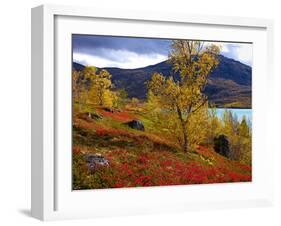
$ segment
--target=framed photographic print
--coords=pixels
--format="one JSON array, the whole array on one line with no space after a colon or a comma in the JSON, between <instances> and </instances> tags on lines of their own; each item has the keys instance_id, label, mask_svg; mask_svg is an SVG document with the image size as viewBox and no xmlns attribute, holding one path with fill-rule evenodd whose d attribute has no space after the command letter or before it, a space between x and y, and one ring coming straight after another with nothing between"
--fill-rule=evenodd
<instances>
[{"instance_id":1,"label":"framed photographic print","mask_svg":"<svg viewBox=\"0 0 281 226\"><path fill-rule=\"evenodd\" d=\"M259 19L132 12L105 11L85 8L45 5L32 9L32 216L44 220L151 213L195 209L259 206L272 204L272 180L269 176L272 170L272 153L266 142L266 115L271 103L267 101L272 64L272 34L273 26L270 20Z\"/></svg>"}]
</instances>

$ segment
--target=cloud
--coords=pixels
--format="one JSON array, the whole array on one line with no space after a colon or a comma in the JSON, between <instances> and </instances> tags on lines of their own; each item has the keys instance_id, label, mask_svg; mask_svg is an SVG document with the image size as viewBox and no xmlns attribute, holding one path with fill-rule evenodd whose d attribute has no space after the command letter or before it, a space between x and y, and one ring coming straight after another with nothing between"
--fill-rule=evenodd
<instances>
[{"instance_id":1,"label":"cloud","mask_svg":"<svg viewBox=\"0 0 281 226\"><path fill-rule=\"evenodd\" d=\"M99 56L92 55L81 53L73 53L73 60L84 65L93 65L97 67L114 67L130 69L144 67L149 65L153 65L163 61L167 60L167 56L166 55L154 54L145 55L137 54L132 52L120 50L110 50L111 54L122 55L122 57L123 61L115 61L108 58L104 58Z\"/></svg>"},{"instance_id":2,"label":"cloud","mask_svg":"<svg viewBox=\"0 0 281 226\"><path fill-rule=\"evenodd\" d=\"M252 66L252 61L253 53L252 44L240 43L224 43L223 46L222 50L222 54L227 57L234 59L250 66Z\"/></svg>"},{"instance_id":3,"label":"cloud","mask_svg":"<svg viewBox=\"0 0 281 226\"><path fill-rule=\"evenodd\" d=\"M126 50L132 52L140 54L146 54L155 53L164 55L168 53L171 40L166 39L144 38L118 37L110 36L85 35L73 35L73 50L86 53L92 53L96 51L102 51L99 53L102 53L104 49L122 50Z\"/></svg>"},{"instance_id":4,"label":"cloud","mask_svg":"<svg viewBox=\"0 0 281 226\"><path fill-rule=\"evenodd\" d=\"M99 67L108 67L131 68L145 67L146 66L158 63L167 59L170 49L171 40L167 39L144 38L120 37L93 35L73 35L72 41L73 47L73 60L84 65L91 65ZM221 54L225 56L236 60L251 66L252 64L252 44L235 43L213 42L205 42L205 45L214 44L221 45L222 49Z\"/></svg>"},{"instance_id":5,"label":"cloud","mask_svg":"<svg viewBox=\"0 0 281 226\"><path fill-rule=\"evenodd\" d=\"M89 65L93 65L99 67L109 67L132 68L136 68L154 64L158 63L167 59L168 54L171 40L165 39L141 38L118 37L108 36L85 35L73 35L72 44L73 42L73 57L74 61Z\"/></svg>"}]
</instances>

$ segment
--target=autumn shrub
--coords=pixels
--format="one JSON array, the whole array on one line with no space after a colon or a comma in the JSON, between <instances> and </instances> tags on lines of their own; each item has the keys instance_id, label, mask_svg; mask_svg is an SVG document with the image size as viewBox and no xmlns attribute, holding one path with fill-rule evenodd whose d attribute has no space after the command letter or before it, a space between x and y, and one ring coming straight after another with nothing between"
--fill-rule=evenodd
<instances>
[{"instance_id":1,"label":"autumn shrub","mask_svg":"<svg viewBox=\"0 0 281 226\"><path fill-rule=\"evenodd\" d=\"M246 164L251 164L251 156L252 150L251 137L252 137L251 133L251 129L247 122L245 117L239 122L236 115L231 112L227 110L224 112L222 120L217 117L215 113L215 108L209 113L209 120L208 124L209 128L207 134L207 143L212 144L212 141L217 137L222 134L226 136L229 142L230 151L228 155L228 158L242 162Z\"/></svg>"},{"instance_id":2,"label":"autumn shrub","mask_svg":"<svg viewBox=\"0 0 281 226\"><path fill-rule=\"evenodd\" d=\"M179 120L177 112L174 110L166 110L156 106L153 94L150 94L149 97L148 102L145 107L146 109L146 113L150 120L153 124L154 129L159 131L163 134L167 136L175 143L181 148L184 143L184 135L183 137L184 132L181 125L181 121ZM208 136L209 127L208 125L209 121L208 110L208 105L206 102L202 107L192 114L191 114L186 122L186 127L188 135L188 140L190 151L195 149L198 144L205 143L207 142Z\"/></svg>"},{"instance_id":3,"label":"autumn shrub","mask_svg":"<svg viewBox=\"0 0 281 226\"><path fill-rule=\"evenodd\" d=\"M208 109L208 121L206 125L207 129L206 134L206 138L205 143L212 146L214 143L214 139L221 134L223 134L222 128L223 126L222 122L217 116L216 108L212 107Z\"/></svg>"}]
</instances>

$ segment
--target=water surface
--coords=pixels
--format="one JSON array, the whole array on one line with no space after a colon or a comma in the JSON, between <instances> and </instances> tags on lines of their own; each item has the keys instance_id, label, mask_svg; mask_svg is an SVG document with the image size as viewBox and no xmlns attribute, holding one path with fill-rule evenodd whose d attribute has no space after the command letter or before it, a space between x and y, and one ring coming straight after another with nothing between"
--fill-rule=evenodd
<instances>
[{"instance_id":1,"label":"water surface","mask_svg":"<svg viewBox=\"0 0 281 226\"><path fill-rule=\"evenodd\" d=\"M216 114L218 118L223 119L223 115L226 110L229 111L231 111L237 118L240 123L245 115L247 122L249 121L252 122L252 109L242 109L226 108L217 108L216 110Z\"/></svg>"}]
</instances>

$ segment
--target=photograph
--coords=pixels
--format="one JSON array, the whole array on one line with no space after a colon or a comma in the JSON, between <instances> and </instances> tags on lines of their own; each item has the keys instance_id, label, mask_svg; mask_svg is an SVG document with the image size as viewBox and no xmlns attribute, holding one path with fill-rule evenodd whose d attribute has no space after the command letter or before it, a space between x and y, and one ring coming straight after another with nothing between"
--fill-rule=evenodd
<instances>
[{"instance_id":1,"label":"photograph","mask_svg":"<svg viewBox=\"0 0 281 226\"><path fill-rule=\"evenodd\" d=\"M202 40L144 37L130 37L84 34L72 34L72 74L67 75L72 77L72 190L124 188L225 183L243 183L252 181L252 73L253 43L216 40Z\"/></svg>"}]
</instances>

